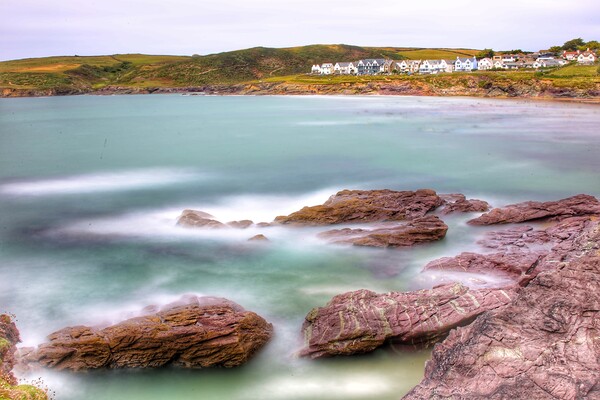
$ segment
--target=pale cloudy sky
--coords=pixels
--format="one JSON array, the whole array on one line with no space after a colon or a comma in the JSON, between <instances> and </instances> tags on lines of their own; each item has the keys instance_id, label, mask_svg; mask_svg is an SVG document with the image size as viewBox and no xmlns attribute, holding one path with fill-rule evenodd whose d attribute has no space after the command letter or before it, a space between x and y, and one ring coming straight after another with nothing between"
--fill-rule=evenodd
<instances>
[{"instance_id":1,"label":"pale cloudy sky","mask_svg":"<svg viewBox=\"0 0 600 400\"><path fill-rule=\"evenodd\" d=\"M127 53L172 54L205 54L257 46L276 47L340 43L371 46L450 47L539 50L579 36L586 40L600 40L600 0L360 0L57 0L0 0L0 60L56 55L85 55Z\"/></svg>"}]
</instances>

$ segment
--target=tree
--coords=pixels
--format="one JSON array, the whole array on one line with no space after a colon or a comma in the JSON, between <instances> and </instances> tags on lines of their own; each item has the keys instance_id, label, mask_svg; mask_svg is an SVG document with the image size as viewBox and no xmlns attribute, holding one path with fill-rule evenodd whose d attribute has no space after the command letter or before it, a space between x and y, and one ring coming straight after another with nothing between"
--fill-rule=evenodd
<instances>
[{"instance_id":1,"label":"tree","mask_svg":"<svg viewBox=\"0 0 600 400\"><path fill-rule=\"evenodd\" d=\"M585 46L585 41L581 38L577 38L568 41L563 44L562 49L565 50L575 51L576 50L581 46Z\"/></svg>"},{"instance_id":2,"label":"tree","mask_svg":"<svg viewBox=\"0 0 600 400\"><path fill-rule=\"evenodd\" d=\"M594 40L586 43L586 47L590 49L591 50L599 50L600 48L600 42Z\"/></svg>"},{"instance_id":3,"label":"tree","mask_svg":"<svg viewBox=\"0 0 600 400\"><path fill-rule=\"evenodd\" d=\"M480 58L492 58L495 54L496 53L492 50L494 49L485 49L483 50L477 54L477 57Z\"/></svg>"},{"instance_id":4,"label":"tree","mask_svg":"<svg viewBox=\"0 0 600 400\"><path fill-rule=\"evenodd\" d=\"M560 53L562 53L563 48L560 46L553 46L548 49L549 52L554 54L557 55Z\"/></svg>"}]
</instances>

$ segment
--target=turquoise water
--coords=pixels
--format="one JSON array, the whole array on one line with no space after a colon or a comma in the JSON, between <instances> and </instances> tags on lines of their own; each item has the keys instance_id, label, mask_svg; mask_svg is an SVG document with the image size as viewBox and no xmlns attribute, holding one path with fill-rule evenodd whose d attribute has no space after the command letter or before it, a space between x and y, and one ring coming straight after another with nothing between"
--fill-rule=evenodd
<instances>
[{"instance_id":1,"label":"turquoise water","mask_svg":"<svg viewBox=\"0 0 600 400\"><path fill-rule=\"evenodd\" d=\"M72 324L104 324L130 317L146 305L168 303L188 293L227 297L264 316L275 325L275 338L253 361L239 369L190 371L173 370L100 372L81 375L45 372L38 375L56 392L56 399L397 399L421 379L428 352L407 353L386 348L367 356L320 361L300 360L293 355L301 347L300 327L306 312L344 291L365 288L380 292L430 287L442 281L460 280L477 287L495 282L493 277L459 275L443 276L418 274L423 265L432 259L477 248L473 243L482 231L465 225L468 216L444 217L451 229L443 242L402 251L327 246L316 238L317 229L256 228L221 231L187 230L173 226L177 216L185 207L208 211L223 222L247 218L259 222L325 201L328 196L343 188L411 190L430 187L441 193L461 192L500 205L517 201L557 199L582 192L600 196L600 110L597 106L551 103L451 98L381 97L221 97L151 95L0 99L0 309L17 315L24 345L37 345L52 331ZM267 245L248 243L248 238L261 232L272 239Z\"/></svg>"}]
</instances>

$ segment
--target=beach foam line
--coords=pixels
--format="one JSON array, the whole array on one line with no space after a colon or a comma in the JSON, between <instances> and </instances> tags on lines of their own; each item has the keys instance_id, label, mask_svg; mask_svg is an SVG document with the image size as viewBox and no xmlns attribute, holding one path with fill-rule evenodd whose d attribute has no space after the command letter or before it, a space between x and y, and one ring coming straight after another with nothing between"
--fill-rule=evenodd
<instances>
[{"instance_id":1,"label":"beach foam line","mask_svg":"<svg viewBox=\"0 0 600 400\"><path fill-rule=\"evenodd\" d=\"M11 195L30 196L70 195L75 194L134 190L168 185L190 181L196 181L200 179L205 179L209 176L203 173L184 169L155 168L149 169L69 176L53 179L13 182L0 185L0 193Z\"/></svg>"}]
</instances>

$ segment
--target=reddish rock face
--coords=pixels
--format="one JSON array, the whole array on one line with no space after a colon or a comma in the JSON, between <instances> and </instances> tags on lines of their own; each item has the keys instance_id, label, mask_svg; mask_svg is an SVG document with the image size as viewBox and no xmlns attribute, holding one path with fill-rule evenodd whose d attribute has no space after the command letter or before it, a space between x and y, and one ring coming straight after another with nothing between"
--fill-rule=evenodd
<instances>
[{"instance_id":1,"label":"reddish rock face","mask_svg":"<svg viewBox=\"0 0 600 400\"><path fill-rule=\"evenodd\" d=\"M347 244L352 244L356 246L383 247L408 247L417 244L440 240L444 238L449 227L436 216L426 216L424 217L415 219L403 224L385 228L367 229L352 229L348 228L328 231L322 233L318 236L329 239L332 243Z\"/></svg>"},{"instance_id":2,"label":"reddish rock face","mask_svg":"<svg viewBox=\"0 0 600 400\"><path fill-rule=\"evenodd\" d=\"M325 307L313 309L307 316L303 328L306 345L299 354L313 358L363 353L371 351L389 341L401 344L428 344L443 338L451 329L468 323L484 311L496 308L509 302L517 294L512 290L490 289L472 290L460 284L450 284L431 289L405 293L394 292L380 295L364 289L335 296Z\"/></svg>"},{"instance_id":3,"label":"reddish rock face","mask_svg":"<svg viewBox=\"0 0 600 400\"><path fill-rule=\"evenodd\" d=\"M424 267L424 271L436 270L439 271L454 271L490 274L505 277L513 280L521 286L526 285L539 271L536 267L545 254L537 253L514 252L506 253L480 254L465 252L453 257L447 257L435 260L429 263Z\"/></svg>"},{"instance_id":4,"label":"reddish rock face","mask_svg":"<svg viewBox=\"0 0 600 400\"><path fill-rule=\"evenodd\" d=\"M100 368L149 368L167 365L175 365L190 368L199 368L215 366L232 367L243 364L270 339L272 332L272 325L256 314L245 310L238 305L225 299L194 296L171 306L157 313L127 320L115 325L102 329L80 326L66 328L49 335L49 342L41 345L33 352L25 356L25 363L36 363L42 366L61 370L66 369L75 371Z\"/></svg>"},{"instance_id":5,"label":"reddish rock face","mask_svg":"<svg viewBox=\"0 0 600 400\"><path fill-rule=\"evenodd\" d=\"M503 208L496 208L485 214L467 222L472 225L487 225L511 223L516 223L554 217L569 217L587 215L600 215L600 201L592 196L582 194L557 201L545 202L527 202L510 205Z\"/></svg>"},{"instance_id":6,"label":"reddish rock face","mask_svg":"<svg viewBox=\"0 0 600 400\"><path fill-rule=\"evenodd\" d=\"M304 208L287 216L279 216L274 221L281 224L308 225L325 225L345 223L361 223L408 220L422 217L428 212L443 204L441 198L432 190L423 189L414 192L408 191L374 190L369 191L353 190L345 190L339 192L330 198L322 205Z\"/></svg>"},{"instance_id":7,"label":"reddish rock face","mask_svg":"<svg viewBox=\"0 0 600 400\"><path fill-rule=\"evenodd\" d=\"M458 212L487 212L490 208L489 203L481 200L473 199L469 199L467 200L465 196L461 194L446 194L440 196L444 202L444 205L441 211L442 214L448 214Z\"/></svg>"},{"instance_id":8,"label":"reddish rock face","mask_svg":"<svg viewBox=\"0 0 600 400\"><path fill-rule=\"evenodd\" d=\"M582 233L556 245L540 263L541 273L519 292L518 296L506 306L488 312L477 318L473 324L453 331L445 341L435 346L431 361L427 362L424 380L408 394L405 399L591 399L600 398L600 248L600 224L596 218L589 218L584 224Z\"/></svg>"},{"instance_id":9,"label":"reddish rock face","mask_svg":"<svg viewBox=\"0 0 600 400\"><path fill-rule=\"evenodd\" d=\"M0 314L0 381L3 380L11 385L16 385L17 381L13 375L12 370L15 364L15 360L14 355L16 351L16 345L20 340L19 331L9 315L4 314Z\"/></svg>"}]
</instances>

